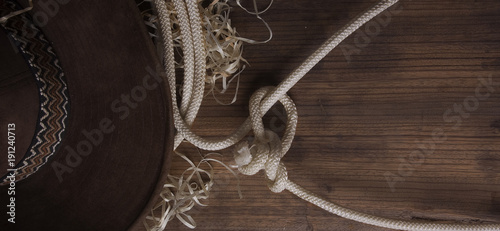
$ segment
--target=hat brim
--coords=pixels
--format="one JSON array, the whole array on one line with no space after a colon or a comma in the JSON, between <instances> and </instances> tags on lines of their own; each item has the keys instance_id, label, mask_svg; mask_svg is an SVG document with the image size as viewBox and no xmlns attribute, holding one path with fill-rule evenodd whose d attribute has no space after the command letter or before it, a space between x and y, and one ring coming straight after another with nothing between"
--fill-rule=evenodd
<instances>
[{"instance_id":1,"label":"hat brim","mask_svg":"<svg viewBox=\"0 0 500 231\"><path fill-rule=\"evenodd\" d=\"M36 19L45 13L48 19L40 27L52 45L66 78L71 106L59 148L43 167L27 179L17 182L15 189L15 224L8 222L7 218L2 220L3 226L10 230L122 230L141 227L142 221L153 205L155 193L160 192L162 179L168 171L173 141L173 128L168 89L164 88L159 62L135 4L131 1L120 1L74 0L70 1L51 1L58 5L47 9L45 5L36 3L30 14ZM84 155L77 150L81 143L90 143L92 150ZM7 194L7 186L3 186L1 198L6 204L10 198Z\"/></svg>"}]
</instances>

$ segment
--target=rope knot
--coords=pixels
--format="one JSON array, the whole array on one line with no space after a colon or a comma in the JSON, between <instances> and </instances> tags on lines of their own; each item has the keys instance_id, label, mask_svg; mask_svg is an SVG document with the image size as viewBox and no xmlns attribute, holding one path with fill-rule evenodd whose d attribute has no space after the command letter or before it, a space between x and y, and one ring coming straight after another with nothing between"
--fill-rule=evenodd
<instances>
[{"instance_id":1,"label":"rope knot","mask_svg":"<svg viewBox=\"0 0 500 231\"><path fill-rule=\"evenodd\" d=\"M271 191L279 193L285 189L288 177L285 165L281 161L281 157L282 147L280 138L276 133L270 130L266 129L263 137L255 139L252 145L251 145L246 141L238 143L234 150L234 157L239 171L245 175L253 175L261 170L265 171L268 182L268 186Z\"/></svg>"},{"instance_id":2,"label":"rope knot","mask_svg":"<svg viewBox=\"0 0 500 231\"><path fill-rule=\"evenodd\" d=\"M279 193L285 189L288 179L287 171L285 165L280 161L289 149L294 136L297 122L297 114L295 106L293 102L286 94L279 99L285 109L287 116L287 120L286 129L282 140L275 132L265 128L262 119L265 113L262 109L262 104L267 96L274 91L274 87L265 87L256 91L252 96L250 100L250 117L253 131L255 138L251 145L245 141L240 143L235 146L234 157L239 170L242 174L249 175L253 175L261 170L265 170L266 177L268 181L268 186L271 191Z\"/></svg>"}]
</instances>

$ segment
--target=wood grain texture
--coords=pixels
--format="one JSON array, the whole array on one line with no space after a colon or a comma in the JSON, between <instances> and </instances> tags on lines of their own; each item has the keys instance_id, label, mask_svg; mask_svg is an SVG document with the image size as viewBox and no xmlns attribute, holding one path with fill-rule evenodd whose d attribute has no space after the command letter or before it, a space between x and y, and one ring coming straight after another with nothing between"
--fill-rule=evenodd
<instances>
[{"instance_id":1,"label":"wood grain texture","mask_svg":"<svg viewBox=\"0 0 500 231\"><path fill-rule=\"evenodd\" d=\"M407 1L403 0L399 6L393 7L390 18L381 18L369 27L363 27L340 45L358 49L348 57L341 47L334 50L289 92L298 107L299 124L292 148L283 160L293 181L329 200L349 208L384 217L442 222L464 222L469 223L500 222L500 1ZM372 5L375 1L348 1L326 0L310 1L293 0L275 2L271 9L263 15L273 30L274 36L271 42L263 45L245 45L244 56L251 65L243 72L237 102L230 106L219 106L212 97L206 97L193 128L198 134L207 137L220 137L230 134L248 115L248 101L251 93L260 87L277 84L295 68L325 40L357 14ZM388 230L358 223L334 216L285 192L276 195L268 190L262 173L252 176L239 175L244 198L238 199L237 180L222 167L216 165L216 184L208 207L196 207L191 213L201 230ZM267 38L266 29L254 18L236 8L232 14L233 23L242 36L257 39ZM270 111L265 120L266 126L279 131L283 112L278 108ZM435 129L440 129L446 138L427 148L423 157L411 155L421 150L420 143L432 140ZM488 96L478 100L475 91L481 83L480 78L492 80L495 84ZM174 157L171 174L180 174L187 166L180 158ZM198 150L184 143L180 151L197 160ZM168 224L168 230L189 230L177 221ZM224 162L231 162L231 149L221 151ZM387 179L387 174L399 176L392 190ZM230 101L233 91L217 96L224 101ZM486 96L488 90L482 86L479 93ZM462 114L454 111L460 104L463 110ZM366 40L360 32L371 34Z\"/></svg>"}]
</instances>

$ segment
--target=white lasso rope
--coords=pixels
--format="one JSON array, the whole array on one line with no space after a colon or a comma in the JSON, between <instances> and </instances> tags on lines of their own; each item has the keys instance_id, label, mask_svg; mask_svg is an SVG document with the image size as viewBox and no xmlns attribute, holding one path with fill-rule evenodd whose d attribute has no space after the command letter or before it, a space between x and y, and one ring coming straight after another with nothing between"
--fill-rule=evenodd
<instances>
[{"instance_id":1,"label":"white lasso rope","mask_svg":"<svg viewBox=\"0 0 500 231\"><path fill-rule=\"evenodd\" d=\"M184 64L184 84L180 110L177 104L176 89L175 61L170 20L168 16L165 0L154 0L158 12L165 56L164 65L172 98L174 122L178 133L175 138L175 150L184 138L199 148L207 150L220 150L235 145L252 129L256 137L251 145L245 142L236 145L235 153L235 160L239 167L239 171L247 175L252 175L261 170L265 170L269 188L274 192L279 192L287 190L299 197L327 211L342 217L356 221L381 227L403 230L412 230L419 231L436 230L443 231L500 230L500 224L479 224L475 225L461 224L443 224L406 221L383 218L354 211L324 200L289 180L288 180L286 168L281 159L286 153L290 147L294 136L298 118L296 108L292 100L286 94L299 80L341 42L364 24L398 1L396 0L383 0L354 19L330 38L289 76L276 87L267 87L257 90L250 99L250 117L231 135L223 139L215 140L208 140L193 133L190 128L200 107L203 97L203 82L205 75L205 65L204 42L200 26L201 22L195 0L173 0L175 7L179 16L179 21L182 37ZM263 127L262 116L278 101L284 105L287 115L287 121L285 134L281 140L277 134Z\"/></svg>"}]
</instances>

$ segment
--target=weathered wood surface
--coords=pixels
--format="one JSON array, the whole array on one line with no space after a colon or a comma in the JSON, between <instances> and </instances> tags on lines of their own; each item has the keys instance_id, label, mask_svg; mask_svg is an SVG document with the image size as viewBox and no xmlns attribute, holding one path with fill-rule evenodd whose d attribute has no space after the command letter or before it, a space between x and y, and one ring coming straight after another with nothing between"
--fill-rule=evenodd
<instances>
[{"instance_id":1,"label":"weathered wood surface","mask_svg":"<svg viewBox=\"0 0 500 231\"><path fill-rule=\"evenodd\" d=\"M434 1L404 1L387 15L360 29L369 39L358 32L343 42L344 51L339 47L332 52L289 92L298 107L299 123L293 147L283 160L288 169L290 179L321 196L346 207L375 215L401 219L446 222L451 221L472 223L491 222L500 223L500 1ZM251 65L243 72L237 102L230 106L220 106L210 96L206 97L194 126L198 134L207 137L219 137L230 134L248 115L248 100L252 92L262 86L277 84L325 40L357 14L372 5L376 1L308 1L294 0L290 1L276 1L269 11L262 16L273 29L274 38L267 45L245 45L244 56ZM208 207L198 207L191 213L201 230L387 230L353 222L330 214L287 193L275 194L269 191L262 173L252 176L239 175L244 199L238 199L237 180L221 166L216 165L216 184ZM265 39L267 35L264 27L257 19L236 9L232 14L233 23L242 36L257 39ZM278 109L267 113L266 126L280 130L279 121L285 118ZM446 136L427 148L423 157L411 155L421 150L420 143L432 140L435 129ZM179 158L173 158L171 174L180 174L187 165ZM196 159L197 150L184 144L180 151ZM169 230L189 230L177 221L168 224ZM231 162L231 150L222 150L224 162ZM224 101L230 101L233 91L217 97ZM484 88L480 79L493 81L491 88ZM388 181L387 175L400 177ZM349 55L349 47L358 49Z\"/></svg>"}]
</instances>

